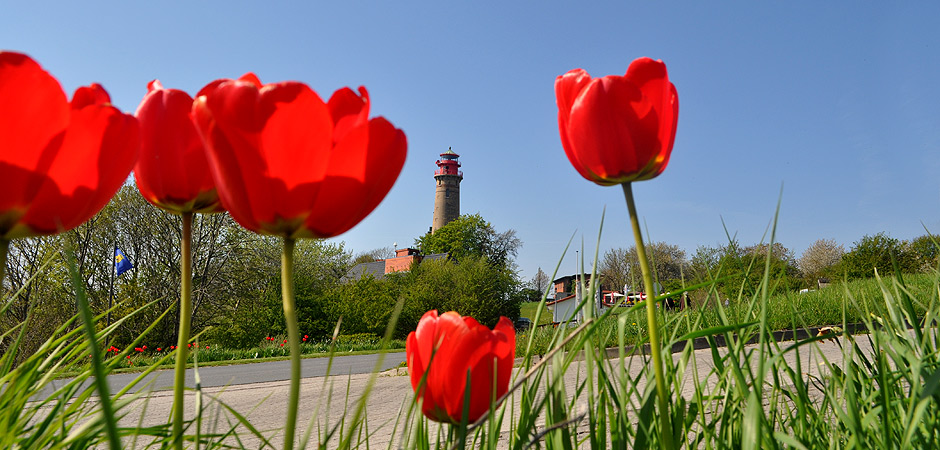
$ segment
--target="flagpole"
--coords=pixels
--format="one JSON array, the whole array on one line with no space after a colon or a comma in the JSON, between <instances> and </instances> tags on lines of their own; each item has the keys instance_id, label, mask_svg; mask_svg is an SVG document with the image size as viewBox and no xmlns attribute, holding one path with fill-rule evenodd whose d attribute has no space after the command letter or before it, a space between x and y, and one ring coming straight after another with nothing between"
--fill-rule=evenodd
<instances>
[{"instance_id":1,"label":"flagpole","mask_svg":"<svg viewBox=\"0 0 940 450\"><path fill-rule=\"evenodd\" d=\"M109 328L111 324L111 311L113 303L113 293L114 275L116 271L116 262L117 246L115 242L111 256L111 261L112 269L110 273L109 290L109 299L107 319L107 327ZM110 338L112 334L108 333L106 341L106 345L110 350Z\"/></svg>"}]
</instances>

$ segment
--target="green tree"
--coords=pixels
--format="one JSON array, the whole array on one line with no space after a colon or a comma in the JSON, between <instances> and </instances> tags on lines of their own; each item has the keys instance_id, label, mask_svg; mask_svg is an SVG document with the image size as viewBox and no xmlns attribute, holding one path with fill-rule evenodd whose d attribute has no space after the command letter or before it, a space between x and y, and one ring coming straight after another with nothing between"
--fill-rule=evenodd
<instances>
[{"instance_id":1,"label":"green tree","mask_svg":"<svg viewBox=\"0 0 940 450\"><path fill-rule=\"evenodd\" d=\"M532 278L529 283L529 287L534 290L538 292L540 297L550 286L552 281L546 273L539 267L536 274Z\"/></svg>"},{"instance_id":2,"label":"green tree","mask_svg":"<svg viewBox=\"0 0 940 450\"><path fill-rule=\"evenodd\" d=\"M625 285L632 286L642 283L641 278L634 276L640 272L631 272L630 250L634 250L635 257L635 246L628 249L622 248L618 248L607 250L602 257L599 269L601 283L611 289L621 290Z\"/></svg>"},{"instance_id":3,"label":"green tree","mask_svg":"<svg viewBox=\"0 0 940 450\"><path fill-rule=\"evenodd\" d=\"M689 261L689 274L690 278L694 283L698 283L708 281L712 279L716 276L716 270L718 267L719 261L723 252L723 248L719 246L711 246L699 245Z\"/></svg>"},{"instance_id":4,"label":"green tree","mask_svg":"<svg viewBox=\"0 0 940 450\"><path fill-rule=\"evenodd\" d=\"M4 305L0 310L0 335L6 335L12 329L27 319L28 313L32 313L31 321L27 325L29 331L23 335L23 340L19 345L18 360L26 355L32 354L50 334L76 312L74 302L70 302L71 295L69 291L70 283L67 272L62 264L61 241L60 235L40 238L16 239L11 241L6 263L5 275L0 292ZM0 339L0 355L7 351L13 339Z\"/></svg>"},{"instance_id":5,"label":"green tree","mask_svg":"<svg viewBox=\"0 0 940 450\"><path fill-rule=\"evenodd\" d=\"M831 239L819 239L807 248L803 253L798 262L799 267L803 274L807 286L815 287L819 277L831 276L831 269L837 265L842 259L845 252L842 245Z\"/></svg>"},{"instance_id":6,"label":"green tree","mask_svg":"<svg viewBox=\"0 0 940 450\"><path fill-rule=\"evenodd\" d=\"M603 284L608 288L617 290L622 289L625 285L632 286L631 290L640 290L641 279L639 262L635 245L628 248L617 248L609 250L603 256L599 270ZM684 250L675 245L671 245L664 242L654 242L646 245L646 252L650 260L654 277L665 290L674 290L681 287L684 273L689 269Z\"/></svg>"},{"instance_id":7,"label":"green tree","mask_svg":"<svg viewBox=\"0 0 940 450\"><path fill-rule=\"evenodd\" d=\"M243 240L238 244L238 256L233 258L233 276L227 279L234 285L224 292L229 296L229 301L216 303L214 320L206 326L213 326L208 338L217 342L224 342L226 346L245 348L255 345L265 337L286 333L286 327L282 313L280 275L280 244L276 238L259 236L241 229ZM302 333L320 338L330 335L335 324L330 295L349 265L350 255L342 245L316 240L298 240L295 247L295 297L297 305L298 323Z\"/></svg>"},{"instance_id":8,"label":"green tree","mask_svg":"<svg viewBox=\"0 0 940 450\"><path fill-rule=\"evenodd\" d=\"M919 265L916 258L912 252L906 251L900 240L889 237L886 233L882 232L874 235L866 235L853 244L852 249L843 256L838 272L850 279L873 277L876 269L879 274L889 274L894 273L894 266L892 260L894 258L902 272L916 272Z\"/></svg>"},{"instance_id":9,"label":"green tree","mask_svg":"<svg viewBox=\"0 0 940 450\"><path fill-rule=\"evenodd\" d=\"M492 264L498 267L510 267L522 244L515 231L511 229L500 233L478 213L470 215L463 215L432 233L428 233L416 239L414 244L423 254L446 253L457 262L472 256L483 256Z\"/></svg>"},{"instance_id":10,"label":"green tree","mask_svg":"<svg viewBox=\"0 0 940 450\"><path fill-rule=\"evenodd\" d=\"M923 235L911 241L907 244L907 249L917 259L917 270L921 272L927 272L931 270L937 269L940 256L940 246L938 246L938 238L931 235Z\"/></svg>"},{"instance_id":11,"label":"green tree","mask_svg":"<svg viewBox=\"0 0 940 450\"><path fill-rule=\"evenodd\" d=\"M366 275L361 278L347 283L335 286L325 303L329 303L328 320L334 323L342 317L341 334L372 333L380 336L384 334L389 320L398 300L401 290L397 275L378 280L370 275Z\"/></svg>"},{"instance_id":12,"label":"green tree","mask_svg":"<svg viewBox=\"0 0 940 450\"><path fill-rule=\"evenodd\" d=\"M382 247L367 251L358 253L352 258L352 265L374 262L380 260L390 258L395 256L395 251L390 247Z\"/></svg>"},{"instance_id":13,"label":"green tree","mask_svg":"<svg viewBox=\"0 0 940 450\"><path fill-rule=\"evenodd\" d=\"M716 285L725 299L736 299L741 295L745 298L751 297L758 294L769 262L768 280L770 284L769 289L780 290L786 290L795 289L801 285L800 273L798 269L792 252L780 243L775 243L771 246L766 244L759 244L746 247L742 247L737 241L732 241L722 249L718 264L719 280Z\"/></svg>"},{"instance_id":14,"label":"green tree","mask_svg":"<svg viewBox=\"0 0 940 450\"><path fill-rule=\"evenodd\" d=\"M342 243L336 244L324 241L304 239L297 242L295 249L295 294L297 305L299 327L304 334L326 337L332 333L337 317L332 312L330 303L326 297L338 285L341 278L349 268L351 255L345 249ZM380 332L384 331L384 324ZM280 281L278 276L278 287Z\"/></svg>"}]
</instances>

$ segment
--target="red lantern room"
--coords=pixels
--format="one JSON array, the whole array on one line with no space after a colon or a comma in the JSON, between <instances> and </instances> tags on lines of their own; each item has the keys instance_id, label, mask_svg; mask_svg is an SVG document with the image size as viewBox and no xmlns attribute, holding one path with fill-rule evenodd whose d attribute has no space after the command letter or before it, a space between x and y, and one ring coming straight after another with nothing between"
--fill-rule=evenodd
<instances>
[{"instance_id":1,"label":"red lantern room","mask_svg":"<svg viewBox=\"0 0 940 450\"><path fill-rule=\"evenodd\" d=\"M438 168L435 172L435 176L442 175L453 175L462 178L464 174L458 169L461 165L458 159L459 155L454 152L449 147L448 151L440 154L441 159L436 162Z\"/></svg>"},{"instance_id":2,"label":"red lantern room","mask_svg":"<svg viewBox=\"0 0 940 450\"><path fill-rule=\"evenodd\" d=\"M440 155L440 159L436 161L438 168L435 172L434 177L436 181L435 205L431 231L435 231L449 222L458 218L460 214L460 183L463 178L463 173L459 169L461 165L458 159L459 155L449 149Z\"/></svg>"}]
</instances>

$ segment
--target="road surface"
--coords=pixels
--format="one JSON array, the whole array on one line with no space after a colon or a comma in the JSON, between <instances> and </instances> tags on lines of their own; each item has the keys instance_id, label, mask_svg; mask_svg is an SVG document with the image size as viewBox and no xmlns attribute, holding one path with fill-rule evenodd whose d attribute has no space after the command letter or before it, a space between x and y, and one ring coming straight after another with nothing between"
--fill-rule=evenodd
<instances>
[{"instance_id":1,"label":"road surface","mask_svg":"<svg viewBox=\"0 0 940 450\"><path fill-rule=\"evenodd\" d=\"M260 383L287 381L290 377L290 360L275 361L205 367L198 368L202 388L215 388ZM334 375L369 374L375 370L379 354L364 354L335 357L329 372ZM172 369L155 371L129 390L132 393L140 391L163 391L172 389L174 373ZM327 374L328 357L302 359L301 377L323 377ZM139 373L121 373L108 376L109 390L113 394L124 388L140 375ZM405 360L405 352L391 352L385 354L379 371L384 371L401 365ZM53 380L42 392L42 397L47 397L56 389L68 383L70 379ZM186 373L186 386L191 388L195 386L194 369L188 369ZM85 386L89 386L91 382L87 381Z\"/></svg>"}]
</instances>

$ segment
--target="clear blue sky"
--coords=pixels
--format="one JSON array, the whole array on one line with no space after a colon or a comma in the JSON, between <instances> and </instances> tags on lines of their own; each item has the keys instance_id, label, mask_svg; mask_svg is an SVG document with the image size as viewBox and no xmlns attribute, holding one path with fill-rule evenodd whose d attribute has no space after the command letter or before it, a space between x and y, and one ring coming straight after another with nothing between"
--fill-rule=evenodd
<instances>
[{"instance_id":1,"label":"clear blue sky","mask_svg":"<svg viewBox=\"0 0 940 450\"><path fill-rule=\"evenodd\" d=\"M550 274L572 234L592 255L603 209L608 208L600 250L632 245L621 189L600 187L580 178L565 157L559 141L553 87L555 77L578 66L595 76L623 73L633 58L647 56L665 61L680 98L678 131L670 165L660 177L635 185L638 208L653 240L679 245L691 254L697 246L726 243L722 220L744 245L759 242L772 219L782 185L778 240L798 255L817 238L832 238L848 247L864 235L884 231L901 240L940 230L940 2L655 2L417 2L384 0L303 2L3 2L0 47L28 53L60 80L68 92L93 81L103 84L118 107L133 113L151 79L193 93L210 80L254 71L265 82L300 79L326 98L338 87L364 85L370 90L374 115L383 115L407 133L410 151L402 174L384 202L358 226L341 237L353 251L408 244L430 227L433 209L435 159L450 146L461 155L465 176L461 191L462 213L480 213L499 230L515 229L524 243L517 261L526 279L540 266ZM574 255L565 258L562 273L574 273Z\"/></svg>"}]
</instances>

